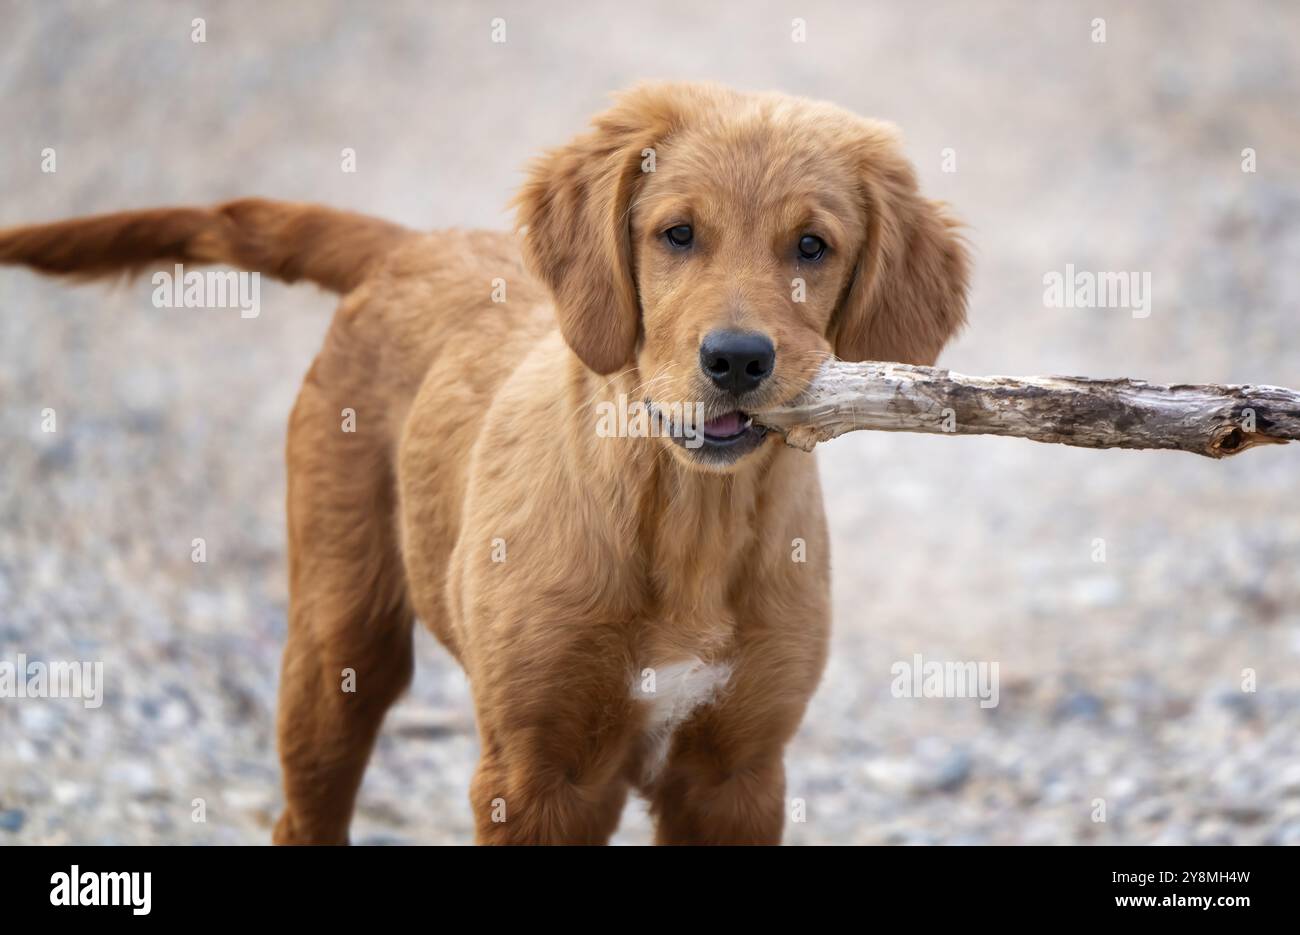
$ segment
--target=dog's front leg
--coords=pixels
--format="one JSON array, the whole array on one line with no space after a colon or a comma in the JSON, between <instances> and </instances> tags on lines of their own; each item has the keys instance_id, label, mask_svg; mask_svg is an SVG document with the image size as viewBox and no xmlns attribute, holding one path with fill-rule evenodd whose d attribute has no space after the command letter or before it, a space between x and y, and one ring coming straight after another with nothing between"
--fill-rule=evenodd
<instances>
[{"instance_id":1,"label":"dog's front leg","mask_svg":"<svg viewBox=\"0 0 1300 935\"><path fill-rule=\"evenodd\" d=\"M617 827L627 794L627 783L620 772L628 743L620 730L603 728L592 720L603 715L597 706L586 712L571 711L558 717L531 712L524 706L511 706L480 725L484 749L471 786L470 796L475 818L478 844L605 844Z\"/></svg>"},{"instance_id":2,"label":"dog's front leg","mask_svg":"<svg viewBox=\"0 0 1300 935\"><path fill-rule=\"evenodd\" d=\"M536 763L531 757L513 759L496 754L485 754L480 761L471 788L476 824L476 841L480 844L606 844L617 827L627 794L627 784L619 777L583 778L551 764Z\"/></svg>"},{"instance_id":3,"label":"dog's front leg","mask_svg":"<svg viewBox=\"0 0 1300 935\"><path fill-rule=\"evenodd\" d=\"M797 728L816 680L816 666L812 665L798 673L738 669L728 692L716 706L702 711L679 730L664 768L647 791L656 825L656 844L780 844L785 814L784 747Z\"/></svg>"},{"instance_id":4,"label":"dog's front leg","mask_svg":"<svg viewBox=\"0 0 1300 935\"><path fill-rule=\"evenodd\" d=\"M829 584L823 568L789 567L777 557L755 578L737 615L740 622L732 677L714 705L700 709L674 736L667 761L646 792L656 824L656 844L780 844L785 816L784 748L798 728L824 667L829 639ZM819 530L811 549L818 558L825 555L825 538Z\"/></svg>"},{"instance_id":5,"label":"dog's front leg","mask_svg":"<svg viewBox=\"0 0 1300 935\"><path fill-rule=\"evenodd\" d=\"M604 844L616 829L627 793L625 767L639 721L630 694L631 677L619 624L590 621L561 623L532 616L484 634L471 676L483 752L470 791L479 844Z\"/></svg>"}]
</instances>

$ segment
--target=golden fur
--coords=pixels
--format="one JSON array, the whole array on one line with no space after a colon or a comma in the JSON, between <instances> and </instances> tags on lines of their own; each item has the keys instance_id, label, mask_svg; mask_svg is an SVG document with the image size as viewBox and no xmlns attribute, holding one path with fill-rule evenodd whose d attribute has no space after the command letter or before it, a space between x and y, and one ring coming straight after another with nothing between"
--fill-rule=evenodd
<instances>
[{"instance_id":1,"label":"golden fur","mask_svg":"<svg viewBox=\"0 0 1300 935\"><path fill-rule=\"evenodd\" d=\"M753 409L797 396L827 356L930 364L964 318L967 258L943 209L922 197L892 129L830 105L774 94L743 94L708 85L645 85L622 95L585 135L537 160L516 203L523 234L448 231L425 234L317 207L251 200L216 207L129 213L0 231L0 260L87 277L169 261L228 262L287 279L305 278L346 294L292 412L287 442L290 615L278 724L287 804L273 835L278 843L345 842L356 792L382 718L412 676L412 624L418 616L467 670L483 749L470 794L481 843L607 841L630 788L648 797L661 843L779 843L785 810L783 754L822 672L828 641L829 553L815 459L768 437L736 461L710 459L667 438L600 438L596 406L617 400L702 401L715 416L728 406L699 370L700 339L718 327L765 333L776 346L775 371L744 403ZM647 705L634 694L642 675L692 661L729 666L730 680L671 734L662 766L653 769ZM809 231L829 244L820 262L803 262L793 247ZM696 236L689 253L667 248L662 231L689 222ZM356 432L340 431L342 409L356 410ZM343 669L356 671L356 692L340 691ZM506 280L507 302L493 302L491 282ZM791 560L800 539L807 562Z\"/></svg>"}]
</instances>

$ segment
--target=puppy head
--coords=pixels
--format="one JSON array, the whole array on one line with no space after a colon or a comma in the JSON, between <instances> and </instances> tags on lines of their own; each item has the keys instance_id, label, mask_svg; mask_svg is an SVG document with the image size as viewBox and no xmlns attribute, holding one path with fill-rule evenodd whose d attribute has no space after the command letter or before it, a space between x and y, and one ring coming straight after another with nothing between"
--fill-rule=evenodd
<instances>
[{"instance_id":1,"label":"puppy head","mask_svg":"<svg viewBox=\"0 0 1300 935\"><path fill-rule=\"evenodd\" d=\"M964 319L968 260L951 221L939 206L921 197L892 127L856 116L832 105L774 94L741 94L712 85L646 85L626 93L581 137L537 161L517 201L528 261L554 294L559 325L569 346L590 369L602 375L635 368L640 395L674 426L667 443L684 463L704 470L733 471L764 445L778 444L749 422L747 412L791 401L804 389L827 358L930 364Z\"/></svg>"}]
</instances>

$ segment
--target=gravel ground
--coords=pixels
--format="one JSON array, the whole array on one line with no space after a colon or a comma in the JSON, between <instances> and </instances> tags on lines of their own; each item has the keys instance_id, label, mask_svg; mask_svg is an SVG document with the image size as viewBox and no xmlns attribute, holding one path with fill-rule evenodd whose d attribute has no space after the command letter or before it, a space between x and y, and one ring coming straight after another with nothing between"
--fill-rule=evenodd
<instances>
[{"instance_id":1,"label":"gravel ground","mask_svg":"<svg viewBox=\"0 0 1300 935\"><path fill-rule=\"evenodd\" d=\"M609 91L646 77L705 78L826 98L902 125L927 190L966 218L977 261L970 327L942 361L963 372L1128 375L1166 381L1300 382L1300 7L1289 3L727 4L447 4L59 2L0 2L8 39L0 50L0 225L103 210L258 194L333 203L420 226L508 224L503 208L529 154L573 134ZM1164 453L1090 452L1009 440L855 434L820 451L836 555L834 656L789 757L789 795L805 800L807 820L788 824L788 843L1300 843L1300 446L1257 451L1223 463ZM285 618L282 437L291 399L326 327L331 301L312 289L263 284L262 315L152 307L149 284L68 289L17 270L0 276L0 658L102 660L107 687L98 710L73 700L0 700L0 843L265 843L280 800L272 716ZM467 842L472 837L466 790L477 750L465 681L429 636L420 634L417 682L389 721L367 776L353 832L358 843ZM1152 314L1043 307L1043 275L1075 268L1151 272ZM914 656L999 664L1000 703L893 697L891 664ZM639 806L629 808L619 842L647 842L650 828ZM207 18L207 42L190 42L192 16ZM490 42L491 16L506 18L507 42ZM357 173L340 172L342 148L357 150ZM807 42L791 42L792 15L806 19ZM207 540L208 562L191 562L193 538ZM41 432L43 409L57 411L58 432ZM1092 42L1093 18L1106 18L1106 43ZM57 172L40 171L44 148L56 150ZM1257 172L1241 171L1246 147L1256 151ZM955 150L956 172L942 172L943 149Z\"/></svg>"}]
</instances>

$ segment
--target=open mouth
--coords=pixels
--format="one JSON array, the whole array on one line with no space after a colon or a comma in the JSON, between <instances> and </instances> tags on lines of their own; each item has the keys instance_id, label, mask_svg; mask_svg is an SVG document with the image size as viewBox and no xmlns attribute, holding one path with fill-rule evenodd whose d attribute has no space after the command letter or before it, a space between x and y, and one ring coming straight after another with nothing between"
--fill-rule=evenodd
<instances>
[{"instance_id":1,"label":"open mouth","mask_svg":"<svg viewBox=\"0 0 1300 935\"><path fill-rule=\"evenodd\" d=\"M705 420L703 403L690 404L686 412L663 407L647 399L646 404L653 414L660 432L671 438L676 445L685 449L698 461L706 464L725 465L733 463L760 447L767 439L768 429L755 423L749 414L740 410L728 411Z\"/></svg>"},{"instance_id":2,"label":"open mouth","mask_svg":"<svg viewBox=\"0 0 1300 935\"><path fill-rule=\"evenodd\" d=\"M702 427L702 433L706 443L714 445L726 445L733 444L745 438L753 427L753 419L741 411L732 411L706 421Z\"/></svg>"},{"instance_id":3,"label":"open mouth","mask_svg":"<svg viewBox=\"0 0 1300 935\"><path fill-rule=\"evenodd\" d=\"M735 410L705 421L700 427L694 442L688 442L686 447L693 449L696 457L705 463L722 465L734 463L764 444L768 429L754 423L752 418L746 412Z\"/></svg>"}]
</instances>

